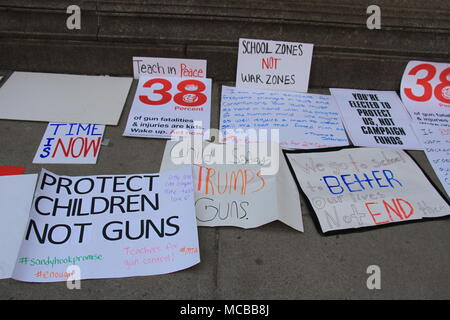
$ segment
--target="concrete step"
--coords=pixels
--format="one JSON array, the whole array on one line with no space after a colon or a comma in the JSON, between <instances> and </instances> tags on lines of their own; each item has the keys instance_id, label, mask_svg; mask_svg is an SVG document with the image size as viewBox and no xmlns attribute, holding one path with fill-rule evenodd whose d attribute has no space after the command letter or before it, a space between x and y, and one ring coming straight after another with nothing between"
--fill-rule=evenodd
<instances>
[{"instance_id":1,"label":"concrete step","mask_svg":"<svg viewBox=\"0 0 450 320\"><path fill-rule=\"evenodd\" d=\"M319 87L345 86L358 88L395 89L399 87L400 79L407 62L412 59L442 61L449 61L450 13L447 2L442 0L418 1L378 1L381 11L381 30L368 30L366 26L366 8L372 1L342 0L338 1L322 0L313 2L283 1L218 1L214 0L128 1L113 0L97 1L72 1L36 0L32 2L23 0L1 1L0 2L0 69L91 74L132 75L131 56L151 56L200 58L208 60L208 76L221 81L233 81L235 77L238 39L242 37L315 43L310 86ZM79 4L82 10L81 30L67 30L66 25L66 7L72 4Z\"/></svg>"}]
</instances>

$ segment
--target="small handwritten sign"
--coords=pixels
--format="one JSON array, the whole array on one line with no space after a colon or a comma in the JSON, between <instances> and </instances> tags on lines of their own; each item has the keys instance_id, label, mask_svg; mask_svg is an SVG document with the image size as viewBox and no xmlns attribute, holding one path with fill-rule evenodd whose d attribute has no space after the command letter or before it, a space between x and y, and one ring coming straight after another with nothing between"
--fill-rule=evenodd
<instances>
[{"instance_id":1,"label":"small handwritten sign","mask_svg":"<svg viewBox=\"0 0 450 320\"><path fill-rule=\"evenodd\" d=\"M425 153L432 167L440 181L446 192L448 197L450 197L450 126L436 126L417 124L418 129L418 133L423 145Z\"/></svg>"},{"instance_id":2,"label":"small handwritten sign","mask_svg":"<svg viewBox=\"0 0 450 320\"><path fill-rule=\"evenodd\" d=\"M421 150L422 147L416 136L412 126L412 122L409 115L395 91L356 90L354 89L341 89L331 88L330 91L339 108L347 131L354 145L358 146L379 147Z\"/></svg>"},{"instance_id":3,"label":"small handwritten sign","mask_svg":"<svg viewBox=\"0 0 450 320\"><path fill-rule=\"evenodd\" d=\"M403 150L369 148L354 148L337 151L306 153L297 153L287 152L287 156L295 173L297 180L310 202L316 214L323 232L337 230L375 226L398 222L427 218L441 217L450 214L450 207L430 183L420 169L408 155Z\"/></svg>"},{"instance_id":4,"label":"small handwritten sign","mask_svg":"<svg viewBox=\"0 0 450 320\"><path fill-rule=\"evenodd\" d=\"M95 164L98 156L103 135L105 129L105 125L70 123L49 123L33 160L33 163L68 163L91 164Z\"/></svg>"},{"instance_id":5,"label":"small handwritten sign","mask_svg":"<svg viewBox=\"0 0 450 320\"><path fill-rule=\"evenodd\" d=\"M330 95L312 94L249 89L241 89L223 86L222 91L220 122L220 128L226 133L232 129L280 129L280 146L284 148L305 149L322 148L348 145L348 141L341 121L338 109Z\"/></svg>"},{"instance_id":6,"label":"small handwritten sign","mask_svg":"<svg viewBox=\"0 0 450 320\"><path fill-rule=\"evenodd\" d=\"M289 171L287 164L279 148L272 151L277 153L276 159L279 163L277 173L272 175L263 175L261 168L271 160L263 157L251 157L248 152L244 152L242 157L238 156L237 148L228 148L223 144L203 142L202 150L188 149L183 141L167 141L161 167L161 172L174 169L184 165L175 164L177 157L194 157L193 165L186 165L193 173L196 215L198 225L211 227L220 226L234 226L244 228L255 228L273 221L279 220L299 231L303 231L303 227L299 195L292 176ZM234 159L232 163L212 163L218 154Z\"/></svg>"},{"instance_id":7,"label":"small handwritten sign","mask_svg":"<svg viewBox=\"0 0 450 320\"><path fill-rule=\"evenodd\" d=\"M245 88L303 92L308 92L308 87L313 48L313 44L302 43L251 39L245 39L241 38L239 41L239 50L237 67L236 84L236 88Z\"/></svg>"},{"instance_id":8,"label":"small handwritten sign","mask_svg":"<svg viewBox=\"0 0 450 320\"><path fill-rule=\"evenodd\" d=\"M188 78L206 78L207 60L191 59L161 58L149 57L133 57L133 64L134 78L138 80L140 76L162 76Z\"/></svg>"}]
</instances>

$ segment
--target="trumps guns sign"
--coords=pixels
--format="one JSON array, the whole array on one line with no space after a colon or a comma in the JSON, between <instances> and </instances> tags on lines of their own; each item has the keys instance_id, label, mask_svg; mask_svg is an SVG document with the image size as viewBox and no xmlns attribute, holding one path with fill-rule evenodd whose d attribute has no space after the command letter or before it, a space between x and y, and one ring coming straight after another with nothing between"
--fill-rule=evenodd
<instances>
[{"instance_id":1,"label":"trumps guns sign","mask_svg":"<svg viewBox=\"0 0 450 320\"><path fill-rule=\"evenodd\" d=\"M430 183L420 169L406 153L400 150L369 148L352 149L328 152L308 153L292 153L288 151L287 155L299 184L301 188L308 198L316 214L323 232L338 230L382 225L390 223L445 216L450 214L450 207Z\"/></svg>"}]
</instances>

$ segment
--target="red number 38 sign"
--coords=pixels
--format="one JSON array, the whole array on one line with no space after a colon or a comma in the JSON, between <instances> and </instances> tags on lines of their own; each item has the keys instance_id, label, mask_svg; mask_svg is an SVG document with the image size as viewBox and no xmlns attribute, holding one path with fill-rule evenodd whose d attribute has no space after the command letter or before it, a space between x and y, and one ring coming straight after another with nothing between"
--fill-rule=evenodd
<instances>
[{"instance_id":1,"label":"red number 38 sign","mask_svg":"<svg viewBox=\"0 0 450 320\"><path fill-rule=\"evenodd\" d=\"M126 136L131 136L155 138L169 138L175 135L189 135L200 134L210 128L211 106L211 79L207 78L185 78L140 76L136 93L131 108L124 134Z\"/></svg>"},{"instance_id":2,"label":"red number 38 sign","mask_svg":"<svg viewBox=\"0 0 450 320\"><path fill-rule=\"evenodd\" d=\"M142 103L149 105L163 105L169 103L172 99L176 104L187 107L197 107L205 104L208 99L205 93L206 86L201 80L193 79L183 80L176 85L177 92L173 95L169 92L172 90L173 86L172 82L168 79L164 78L154 78L144 81L143 88L153 88L153 94L158 95L154 100L147 95L139 95L139 98ZM156 90L155 88L159 86Z\"/></svg>"},{"instance_id":3,"label":"red number 38 sign","mask_svg":"<svg viewBox=\"0 0 450 320\"><path fill-rule=\"evenodd\" d=\"M402 99L405 104L418 103L432 103L437 104L442 107L450 107L450 64L444 63L427 62L419 61L410 61L406 68L402 79L401 90Z\"/></svg>"}]
</instances>

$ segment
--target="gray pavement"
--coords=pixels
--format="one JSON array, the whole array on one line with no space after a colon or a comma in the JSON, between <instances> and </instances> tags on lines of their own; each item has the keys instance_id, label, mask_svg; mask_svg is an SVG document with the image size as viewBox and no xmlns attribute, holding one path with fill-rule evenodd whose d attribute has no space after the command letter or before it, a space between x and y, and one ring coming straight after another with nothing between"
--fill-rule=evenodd
<instances>
[{"instance_id":1,"label":"gray pavement","mask_svg":"<svg viewBox=\"0 0 450 320\"><path fill-rule=\"evenodd\" d=\"M302 207L305 232L300 233L279 222L274 222L256 229L247 230L231 227L211 228L199 227L199 237L201 252L201 263L191 268L168 275L114 279L82 280L80 290L68 290L65 282L44 284L18 282L12 279L0 280L0 299L450 299L450 293L450 220L436 220L405 224L353 233L330 236L321 236L313 223L311 214L303 199ZM46 127L47 123L0 120L0 165L27 166L26 173L37 173L43 167L56 173L65 175L120 174L158 171L166 140L122 137L136 86L135 80L118 126L107 126L104 137L110 139L109 146L102 146L96 165L36 165L31 163ZM378 265L381 269L381 290L368 290L366 286L366 268L370 265ZM213 94L212 126L217 128L219 117L219 89L222 83L214 82ZM438 186L442 189L423 152L410 153ZM311 92L328 93L326 89L315 89Z\"/></svg>"}]
</instances>

